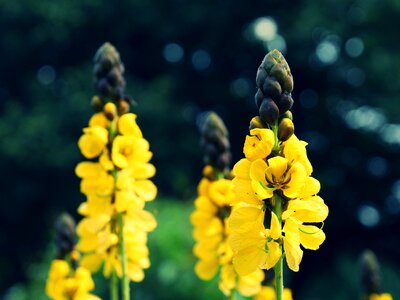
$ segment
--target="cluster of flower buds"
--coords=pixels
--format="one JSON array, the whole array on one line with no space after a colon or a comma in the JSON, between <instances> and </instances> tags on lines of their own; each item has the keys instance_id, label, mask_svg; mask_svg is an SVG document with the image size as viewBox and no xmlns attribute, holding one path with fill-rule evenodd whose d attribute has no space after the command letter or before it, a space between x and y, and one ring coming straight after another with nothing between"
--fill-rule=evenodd
<instances>
[{"instance_id":1,"label":"cluster of flower buds","mask_svg":"<svg viewBox=\"0 0 400 300\"><path fill-rule=\"evenodd\" d=\"M56 235L55 240L57 251L57 256L56 254L57 259L63 259L74 250L75 243L76 239L75 232L75 222L71 216L67 213L63 213L58 217L56 221L55 226Z\"/></svg>"},{"instance_id":2,"label":"cluster of flower buds","mask_svg":"<svg viewBox=\"0 0 400 300\"><path fill-rule=\"evenodd\" d=\"M94 75L95 87L101 95L92 97L92 106L95 111L99 112L103 110L104 106L107 101L113 101L116 105L118 109L118 114L121 115L129 111L129 106L132 101L130 97L124 94L124 91L126 83L124 77L124 67L119 54L115 47L109 43L104 43L96 53L94 59Z\"/></svg>"},{"instance_id":3,"label":"cluster of flower buds","mask_svg":"<svg viewBox=\"0 0 400 300\"><path fill-rule=\"evenodd\" d=\"M273 50L265 56L258 70L256 77L256 83L258 88L255 97L255 101L259 111L259 116L252 118L250 125L250 129L257 128L269 128L278 125L278 137L281 141L285 141L290 138L294 131L294 127L290 110L294 102L291 93L293 89L293 78L289 67L283 55L277 50Z\"/></svg>"},{"instance_id":4,"label":"cluster of flower buds","mask_svg":"<svg viewBox=\"0 0 400 300\"><path fill-rule=\"evenodd\" d=\"M231 160L230 145L228 137L228 132L225 125L219 116L214 112L208 112L205 117L200 129L201 133L201 145L203 149L204 155L204 161L206 165L210 165L214 168L221 172L225 172L228 168Z\"/></svg>"}]
</instances>

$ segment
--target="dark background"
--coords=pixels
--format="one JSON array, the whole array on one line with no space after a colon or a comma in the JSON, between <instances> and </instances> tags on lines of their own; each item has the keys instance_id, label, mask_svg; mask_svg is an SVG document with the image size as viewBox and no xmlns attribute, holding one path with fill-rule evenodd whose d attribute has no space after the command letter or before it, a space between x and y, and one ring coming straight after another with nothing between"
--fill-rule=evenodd
<instances>
[{"instance_id":1,"label":"dark background","mask_svg":"<svg viewBox=\"0 0 400 300\"><path fill-rule=\"evenodd\" d=\"M150 141L157 173L154 180L159 189L159 197L149 207L158 217L159 226L150 237L152 266L143 283L133 287L138 299L207 299L221 299L214 282L205 284L193 275L192 243L188 216L191 211L197 183L201 175L202 159L196 122L203 111L214 110L224 119L230 132L234 162L242 157L242 148L249 121L257 112L254 100L256 70L266 52L276 47L284 53L291 67L295 83L293 113L297 136L309 142L309 157L314 167L314 175L322 184L321 194L331 210L324 228L328 238L318 252L306 251L298 274L286 272L286 284L292 288L296 299L356 299L359 292L358 256L366 247L375 251L382 265L383 290L400 298L400 249L400 174L399 170L400 130L400 43L398 39L400 24L400 0L257 1L182 1L128 1L26 0L22 1L0 1L0 168L1 172L0 249L0 297L7 299L45 299L43 285L54 250L52 246L52 225L56 216L64 210L74 214L83 197L79 192L79 181L74 174L74 167L82 158L75 143L92 112L89 103L94 92L92 77L92 58L97 48L105 41L111 41L119 50L126 69L127 91L139 103L133 109L146 138ZM98 284L98 294L107 287Z\"/></svg>"}]
</instances>

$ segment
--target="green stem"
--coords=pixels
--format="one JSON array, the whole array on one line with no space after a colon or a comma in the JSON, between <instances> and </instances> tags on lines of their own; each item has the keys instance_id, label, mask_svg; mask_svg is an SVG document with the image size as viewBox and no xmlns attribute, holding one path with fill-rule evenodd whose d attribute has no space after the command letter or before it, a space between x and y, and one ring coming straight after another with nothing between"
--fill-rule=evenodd
<instances>
[{"instance_id":1,"label":"green stem","mask_svg":"<svg viewBox=\"0 0 400 300\"><path fill-rule=\"evenodd\" d=\"M110 282L110 299L113 300L118 300L118 281L117 276L115 270L113 270L112 275Z\"/></svg>"},{"instance_id":2,"label":"green stem","mask_svg":"<svg viewBox=\"0 0 400 300\"><path fill-rule=\"evenodd\" d=\"M125 300L129 300L130 296L129 279L127 275L127 259L125 246L123 229L124 227L124 218L123 213L119 213L118 216L119 238L119 248L122 267L122 279L121 283L122 295L122 299Z\"/></svg>"},{"instance_id":3,"label":"green stem","mask_svg":"<svg viewBox=\"0 0 400 300\"><path fill-rule=\"evenodd\" d=\"M274 134L275 141L274 145L273 150L279 150L279 146L278 131L278 125L276 122L276 124L272 126L272 130Z\"/></svg>"},{"instance_id":4,"label":"green stem","mask_svg":"<svg viewBox=\"0 0 400 300\"><path fill-rule=\"evenodd\" d=\"M275 278L275 280L276 300L283 300L283 257L284 257L283 253L282 244L280 245L282 254L280 258L274 268ZM274 193L273 199L274 205L273 210L277 217L278 217L280 224L282 224L282 200L280 196L276 193Z\"/></svg>"}]
</instances>

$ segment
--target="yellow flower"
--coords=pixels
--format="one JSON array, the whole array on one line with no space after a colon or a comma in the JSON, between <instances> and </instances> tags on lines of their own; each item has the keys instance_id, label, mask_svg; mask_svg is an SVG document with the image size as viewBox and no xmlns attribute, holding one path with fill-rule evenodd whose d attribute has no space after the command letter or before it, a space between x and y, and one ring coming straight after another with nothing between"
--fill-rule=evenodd
<instances>
[{"instance_id":1,"label":"yellow flower","mask_svg":"<svg viewBox=\"0 0 400 300\"><path fill-rule=\"evenodd\" d=\"M258 159L267 157L271 152L275 143L274 134L272 130L263 128L255 128L250 131L250 135L246 137L244 146L243 151L247 159L251 161Z\"/></svg>"},{"instance_id":2,"label":"yellow flower","mask_svg":"<svg viewBox=\"0 0 400 300\"><path fill-rule=\"evenodd\" d=\"M305 249L317 250L325 239L325 235L321 228L313 225L305 225L302 223L319 223L324 221L328 214L328 208L320 197L316 196L303 200L299 199L295 200L290 200L288 204L287 210L283 213L282 218L285 223L283 229L285 236L283 237L286 260L290 269L296 272L299 270L299 265L302 259L303 252L300 247L300 243Z\"/></svg>"},{"instance_id":3,"label":"yellow flower","mask_svg":"<svg viewBox=\"0 0 400 300\"><path fill-rule=\"evenodd\" d=\"M368 299L369 300L393 300L392 296L390 294L386 293L382 294L371 294Z\"/></svg>"},{"instance_id":4,"label":"yellow flower","mask_svg":"<svg viewBox=\"0 0 400 300\"><path fill-rule=\"evenodd\" d=\"M238 274L243 276L252 273L258 268L265 269L269 269L275 266L282 254L280 244L276 241L281 238L281 225L275 213L271 212L271 217L270 228L266 230L262 223L258 222L254 222L247 232L233 232L230 239L230 244L235 254L233 260L233 264Z\"/></svg>"},{"instance_id":5,"label":"yellow flower","mask_svg":"<svg viewBox=\"0 0 400 300\"><path fill-rule=\"evenodd\" d=\"M91 126L93 127L83 128L84 134L79 138L78 145L82 153L86 158L91 159L96 157L100 155L104 149L108 141L108 132L105 128L98 126Z\"/></svg>"},{"instance_id":6,"label":"yellow flower","mask_svg":"<svg viewBox=\"0 0 400 300\"><path fill-rule=\"evenodd\" d=\"M48 279L46 285L46 293L51 299L58 300L65 300L69 299L74 300L101 300L98 297L91 294L89 292L94 289L94 283L88 270L82 267L78 267L74 272L72 269L72 273L70 276L71 270L67 262L63 260L53 260L50 269Z\"/></svg>"},{"instance_id":7,"label":"yellow flower","mask_svg":"<svg viewBox=\"0 0 400 300\"><path fill-rule=\"evenodd\" d=\"M132 136L138 138L143 138L142 133L139 127L136 122L136 115L132 113L126 113L121 116L118 121L118 129L121 134L125 136Z\"/></svg>"},{"instance_id":8,"label":"yellow flower","mask_svg":"<svg viewBox=\"0 0 400 300\"><path fill-rule=\"evenodd\" d=\"M101 164L92 162L81 162L76 166L75 172L78 177L82 178L81 185L81 192L87 196L104 197L110 197L113 191L114 187L114 178L103 168Z\"/></svg>"},{"instance_id":9,"label":"yellow flower","mask_svg":"<svg viewBox=\"0 0 400 300\"><path fill-rule=\"evenodd\" d=\"M275 289L269 286L263 286L259 294L257 294L254 298L254 300L276 300L276 294ZM284 288L283 293L283 300L293 300L291 290L287 288Z\"/></svg>"},{"instance_id":10,"label":"yellow flower","mask_svg":"<svg viewBox=\"0 0 400 300\"><path fill-rule=\"evenodd\" d=\"M211 183L209 189L209 196L210 198L217 206L222 207L227 206L231 206L234 204L235 200L235 195L233 191L233 185L232 181L225 179L221 179Z\"/></svg>"},{"instance_id":11,"label":"yellow flower","mask_svg":"<svg viewBox=\"0 0 400 300\"><path fill-rule=\"evenodd\" d=\"M252 296L258 293L261 289L261 283L264 279L264 273L262 270L258 269L254 272L246 276L240 276L236 273L232 264L226 264L222 265L220 278L219 285L220 290L227 296L231 295L232 290L236 289L240 294L246 297Z\"/></svg>"},{"instance_id":12,"label":"yellow flower","mask_svg":"<svg viewBox=\"0 0 400 300\"><path fill-rule=\"evenodd\" d=\"M310 176L313 170L312 166L309 160L308 159L306 149L307 144L305 141L301 141L293 134L287 141L283 143L283 154L286 159L291 163L297 162L301 163L304 167L306 171L308 176Z\"/></svg>"},{"instance_id":13,"label":"yellow flower","mask_svg":"<svg viewBox=\"0 0 400 300\"><path fill-rule=\"evenodd\" d=\"M261 200L264 199L271 198L273 194L273 191L278 189L282 191L285 196L289 198L296 198L305 181L307 176L303 165L297 162L291 164L283 157L278 156L268 159L267 162L261 159L256 160L251 164L250 171L251 184L254 191Z\"/></svg>"},{"instance_id":14,"label":"yellow flower","mask_svg":"<svg viewBox=\"0 0 400 300\"><path fill-rule=\"evenodd\" d=\"M96 113L90 118L89 123L89 127L98 126L106 128L109 128L110 124L110 121L108 120L103 112L100 112Z\"/></svg>"},{"instance_id":15,"label":"yellow flower","mask_svg":"<svg viewBox=\"0 0 400 300\"><path fill-rule=\"evenodd\" d=\"M145 139L141 138L137 138L133 136L118 136L113 140L112 153L112 160L115 165L120 168L126 168L132 163L139 162L146 163L152 158L152 154L149 150L149 143Z\"/></svg>"}]
</instances>

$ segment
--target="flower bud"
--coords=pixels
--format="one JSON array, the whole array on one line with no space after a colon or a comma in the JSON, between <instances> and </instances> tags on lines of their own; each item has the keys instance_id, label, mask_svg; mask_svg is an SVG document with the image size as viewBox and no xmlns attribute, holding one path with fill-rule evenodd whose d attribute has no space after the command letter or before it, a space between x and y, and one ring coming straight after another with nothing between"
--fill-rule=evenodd
<instances>
[{"instance_id":1,"label":"flower bud","mask_svg":"<svg viewBox=\"0 0 400 300\"><path fill-rule=\"evenodd\" d=\"M282 91L282 89L278 81L273 78L274 77L269 77L265 79L265 80L262 87L262 90L265 96L268 96L275 100L277 100L280 98Z\"/></svg>"},{"instance_id":2,"label":"flower bud","mask_svg":"<svg viewBox=\"0 0 400 300\"><path fill-rule=\"evenodd\" d=\"M265 98L262 103L259 109L259 114L262 121L272 126L275 125L276 121L278 120L279 114L279 110L277 106L273 100L269 98Z\"/></svg>"},{"instance_id":3,"label":"flower bud","mask_svg":"<svg viewBox=\"0 0 400 300\"><path fill-rule=\"evenodd\" d=\"M204 153L204 159L205 163L210 165L220 171L224 171L229 165L231 157L230 152L230 145L228 137L228 132L225 125L221 119L215 112L210 112L205 115L204 121L200 127L201 134L202 136L201 141L201 145L203 149Z\"/></svg>"},{"instance_id":4,"label":"flower bud","mask_svg":"<svg viewBox=\"0 0 400 300\"><path fill-rule=\"evenodd\" d=\"M262 121L259 116L255 116L257 117L253 117L250 122L249 129L250 130L256 128L262 128L266 127L264 126Z\"/></svg>"},{"instance_id":5,"label":"flower bud","mask_svg":"<svg viewBox=\"0 0 400 300\"><path fill-rule=\"evenodd\" d=\"M375 255L372 251L367 250L362 253L360 258L361 280L362 288L365 294L367 295L380 292L380 287L381 281L379 264Z\"/></svg>"},{"instance_id":6,"label":"flower bud","mask_svg":"<svg viewBox=\"0 0 400 300\"><path fill-rule=\"evenodd\" d=\"M289 110L285 112L282 116L282 118L287 118L291 120L293 120L293 115L291 111Z\"/></svg>"},{"instance_id":7,"label":"flower bud","mask_svg":"<svg viewBox=\"0 0 400 300\"><path fill-rule=\"evenodd\" d=\"M287 140L293 135L294 131L294 125L291 119L287 118L283 118L280 123L278 129L278 139L281 141L285 141Z\"/></svg>"},{"instance_id":8,"label":"flower bud","mask_svg":"<svg viewBox=\"0 0 400 300\"><path fill-rule=\"evenodd\" d=\"M120 116L124 114L129 112L130 106L130 104L124 99L120 99L118 102L118 113Z\"/></svg>"},{"instance_id":9,"label":"flower bud","mask_svg":"<svg viewBox=\"0 0 400 300\"><path fill-rule=\"evenodd\" d=\"M68 254L72 252L75 244L75 223L72 217L68 213L64 213L58 217L55 224L57 254L57 258L62 259Z\"/></svg>"},{"instance_id":10,"label":"flower bud","mask_svg":"<svg viewBox=\"0 0 400 300\"><path fill-rule=\"evenodd\" d=\"M265 97L262 91L260 90L262 89L257 89L257 91L255 95L255 102L258 108L261 106L262 102L263 101Z\"/></svg>"},{"instance_id":11,"label":"flower bud","mask_svg":"<svg viewBox=\"0 0 400 300\"><path fill-rule=\"evenodd\" d=\"M107 102L104 107L104 113L108 120L112 121L117 115L117 109L114 103L110 102Z\"/></svg>"},{"instance_id":12,"label":"flower bud","mask_svg":"<svg viewBox=\"0 0 400 300\"><path fill-rule=\"evenodd\" d=\"M120 59L120 55L113 45L109 43L104 43L98 50L95 55L94 60L95 66L94 64L95 86L96 88L104 98L109 99L116 101L124 97L124 90L126 82L123 75L124 73L124 67Z\"/></svg>"},{"instance_id":13,"label":"flower bud","mask_svg":"<svg viewBox=\"0 0 400 300\"><path fill-rule=\"evenodd\" d=\"M91 105L94 111L99 112L101 112L103 109L104 104L100 97L98 96L93 96L91 100Z\"/></svg>"},{"instance_id":14,"label":"flower bud","mask_svg":"<svg viewBox=\"0 0 400 300\"><path fill-rule=\"evenodd\" d=\"M261 66L258 69L256 76L256 85L260 88L262 88L265 81L268 75L267 71Z\"/></svg>"},{"instance_id":15,"label":"flower bud","mask_svg":"<svg viewBox=\"0 0 400 300\"><path fill-rule=\"evenodd\" d=\"M294 102L292 98L290 93L286 93L286 92L282 94L278 102L277 103L279 110L279 114L281 115L285 113L286 111L290 110Z\"/></svg>"}]
</instances>

